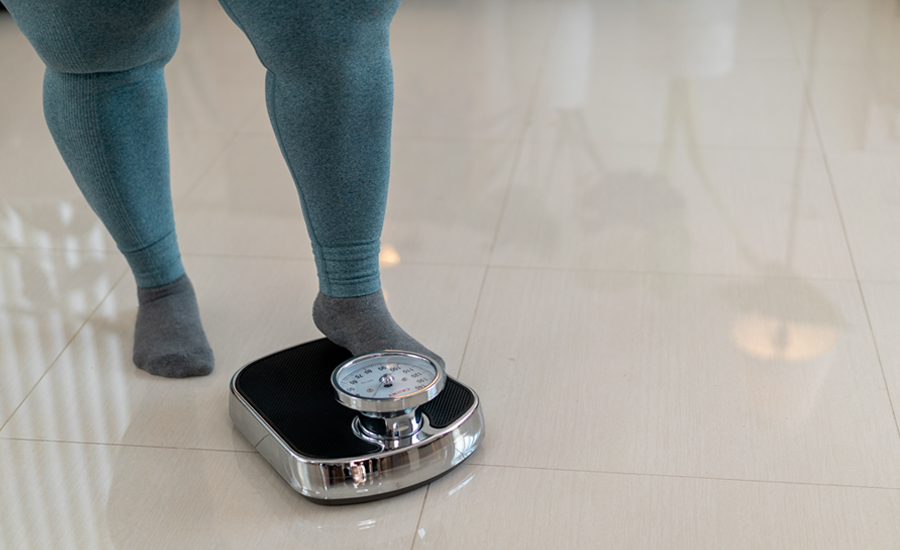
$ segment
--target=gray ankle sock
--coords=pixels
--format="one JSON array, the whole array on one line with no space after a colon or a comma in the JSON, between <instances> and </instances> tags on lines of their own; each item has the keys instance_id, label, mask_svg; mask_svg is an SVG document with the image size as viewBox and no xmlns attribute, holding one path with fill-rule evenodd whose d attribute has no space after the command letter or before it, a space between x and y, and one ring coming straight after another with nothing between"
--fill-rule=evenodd
<instances>
[{"instance_id":1,"label":"gray ankle sock","mask_svg":"<svg viewBox=\"0 0 900 550\"><path fill-rule=\"evenodd\" d=\"M333 342L347 349L355 355L390 349L410 351L429 356L444 365L443 359L426 348L402 329L393 319L386 306L381 290L374 293L358 297L344 298L336 298L319 293L313 305L313 320L320 331Z\"/></svg>"},{"instance_id":2,"label":"gray ankle sock","mask_svg":"<svg viewBox=\"0 0 900 550\"><path fill-rule=\"evenodd\" d=\"M213 354L202 327L196 297L191 283L186 274L170 283L159 287L147 288L138 288L139 307L135 330L133 361L137 367L152 374L165 377L178 378L207 375L213 370L214 364Z\"/></svg>"}]
</instances>

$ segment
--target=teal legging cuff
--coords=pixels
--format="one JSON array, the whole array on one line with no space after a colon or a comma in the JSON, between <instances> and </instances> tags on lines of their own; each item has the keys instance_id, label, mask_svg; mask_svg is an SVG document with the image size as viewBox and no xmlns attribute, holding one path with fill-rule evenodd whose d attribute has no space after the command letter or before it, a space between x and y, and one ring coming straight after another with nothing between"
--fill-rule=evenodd
<instances>
[{"instance_id":1,"label":"teal legging cuff","mask_svg":"<svg viewBox=\"0 0 900 550\"><path fill-rule=\"evenodd\" d=\"M379 249L379 241L369 243L332 249L325 247L314 248L314 253L321 292L329 296L338 297L360 296L378 291L381 287L380 282L378 257Z\"/></svg>"}]
</instances>

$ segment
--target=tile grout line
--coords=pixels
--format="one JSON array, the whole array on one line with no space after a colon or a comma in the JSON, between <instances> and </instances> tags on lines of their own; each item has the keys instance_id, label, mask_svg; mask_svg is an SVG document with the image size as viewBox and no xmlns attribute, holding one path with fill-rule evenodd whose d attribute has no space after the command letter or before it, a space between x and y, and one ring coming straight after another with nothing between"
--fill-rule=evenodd
<instances>
[{"instance_id":1,"label":"tile grout line","mask_svg":"<svg viewBox=\"0 0 900 550\"><path fill-rule=\"evenodd\" d=\"M236 135L243 133L250 133L261 134L266 132L255 130L247 130L251 125L256 114L255 109L266 110L266 112L268 108L266 95L263 89L262 97L257 98L256 102L240 122L235 130ZM266 118L270 121L269 132L274 132L274 130L271 126L271 119ZM270 136L275 135L270 133Z\"/></svg>"},{"instance_id":2,"label":"tile grout line","mask_svg":"<svg viewBox=\"0 0 900 550\"><path fill-rule=\"evenodd\" d=\"M416 525L414 529L410 550L414 550L416 542L416 538L421 528L421 522L424 514L424 510L427 502L427 499L430 493L431 486L430 482L426 487L426 491L419 514Z\"/></svg>"},{"instance_id":3,"label":"tile grout line","mask_svg":"<svg viewBox=\"0 0 900 550\"><path fill-rule=\"evenodd\" d=\"M408 134L406 135L392 135L392 143L400 143L404 142L414 144L425 142L434 142L438 143L445 142L457 142L465 144L479 143L504 144L518 144L518 138L506 137L487 137L455 136L419 135Z\"/></svg>"},{"instance_id":4,"label":"tile grout line","mask_svg":"<svg viewBox=\"0 0 900 550\"><path fill-rule=\"evenodd\" d=\"M482 143L486 142L496 144L514 144L518 143L518 137L490 137L468 136L462 135L458 136L436 135L428 135L424 134L420 135L411 134L399 135L392 134L391 139L392 143L398 143L405 142L414 144L424 142L437 142ZM270 137L272 130L253 130L240 129L236 130L232 130L237 137L243 136L252 137ZM627 146L631 145L649 147L655 146L651 143L630 143L622 142L621 146ZM776 148L785 148L782 146L759 146L765 148L769 147ZM723 147L734 147L729 145L722 146Z\"/></svg>"},{"instance_id":5,"label":"tile grout line","mask_svg":"<svg viewBox=\"0 0 900 550\"><path fill-rule=\"evenodd\" d=\"M235 453L253 455L260 454L255 450L220 449L196 447L180 447L164 445L150 445L119 443L114 443L91 441L80 441L49 439L28 438L22 437L0 437L0 441L16 441L40 443L48 443L68 445L75 445L101 447L135 448L140 449L154 449L178 451L207 452L230 453Z\"/></svg>"},{"instance_id":6,"label":"tile grout line","mask_svg":"<svg viewBox=\"0 0 900 550\"><path fill-rule=\"evenodd\" d=\"M894 487L863 485L793 481L684 475L643 472L633 472L609 470L590 470L574 468L548 468L525 466L472 463L467 466L475 468L525 470L558 473L572 473L606 475L616 475L636 477L651 477L673 479L681 479L743 483L786 485L813 487L828 487L846 489L859 489L893 491L900 491L900 487ZM155 449L173 451L232 453L251 455L258 455L257 451L230 449L221 449L130 444L41 439L16 437L6 438L0 437L0 441L13 441L87 446L144 449ZM422 508L416 528L417 533L421 523L421 519L431 487L430 482L426 487L426 494L423 500Z\"/></svg>"},{"instance_id":7,"label":"tile grout line","mask_svg":"<svg viewBox=\"0 0 900 550\"><path fill-rule=\"evenodd\" d=\"M19 410L57 362L62 355L66 352L85 326L114 291L123 278L129 273L127 267L120 276L116 279L115 283L111 285L109 290L91 311L62 349L52 361L12 413L0 426L0 434Z\"/></svg>"},{"instance_id":8,"label":"tile grout line","mask_svg":"<svg viewBox=\"0 0 900 550\"><path fill-rule=\"evenodd\" d=\"M547 468L507 465L474 464L470 466L481 468L508 469L550 472L630 476L637 477L653 477L673 479L682 479L762 484L789 485L811 487L827 487L849 489L861 489L891 491L900 491L900 487L890 487L827 483L804 482L798 481L768 480L715 477L633 472L597 470L586 470L573 468L569 469L559 468Z\"/></svg>"},{"instance_id":9,"label":"tile grout line","mask_svg":"<svg viewBox=\"0 0 900 550\"><path fill-rule=\"evenodd\" d=\"M860 281L869 283L900 284L900 279L872 278L863 279L857 278L802 275L790 276L761 274L757 273L730 273L646 270L641 269L576 267L568 266L495 264L471 262L460 262L404 261L403 266L430 267L452 267L480 269L485 268L515 270L572 272L604 274L621 274L661 276L734 279L753 278L760 278L780 280L798 280L824 282L856 282ZM283 261L299 263L314 263L314 258L292 256L252 255L217 253L182 252L182 258L275 261ZM21 251L30 252L65 252L72 249L59 248L15 247L7 248L0 246L0 253ZM119 252L115 250L79 249L79 251L101 253L118 257Z\"/></svg>"},{"instance_id":10,"label":"tile grout line","mask_svg":"<svg viewBox=\"0 0 900 550\"><path fill-rule=\"evenodd\" d=\"M720 273L673 271L669 272L665 271L632 269L613 269L578 267L561 267L540 265L536 266L518 265L495 265L486 266L495 269L519 270L528 271L547 271L570 272L604 274L637 275L680 277L712 278L731 279L796 280L821 282L852 283L857 282L857 278L835 277L828 277L771 275L763 273ZM882 282L900 284L900 280L894 281L887 280Z\"/></svg>"},{"instance_id":11,"label":"tile grout line","mask_svg":"<svg viewBox=\"0 0 900 550\"><path fill-rule=\"evenodd\" d=\"M869 313L869 309L861 281L857 281L858 289L868 325L872 342L882 375L885 390L894 419L898 440L900 440L900 423L891 393L886 374L881 354L875 334L874 327Z\"/></svg>"},{"instance_id":12,"label":"tile grout line","mask_svg":"<svg viewBox=\"0 0 900 550\"><path fill-rule=\"evenodd\" d=\"M604 274L623 274L661 276L734 279L755 278L782 280L798 280L824 282L856 282L860 281L873 283L900 284L900 279L885 279L881 278L863 279L858 278L800 275L793 276L771 275L756 273L729 273L647 270L642 269L577 267L567 266L498 264L470 262L460 262L404 261L403 266L430 267L489 268L496 269L572 272ZM314 263L314 258L291 256L231 254L223 253L182 252L182 258L275 261L283 261L299 263ZM59 248L5 248L0 245L0 253L21 251L32 252L65 252L71 249ZM112 256L118 256L119 252L115 250L84 249L79 251L103 253Z\"/></svg>"},{"instance_id":13,"label":"tile grout line","mask_svg":"<svg viewBox=\"0 0 900 550\"><path fill-rule=\"evenodd\" d=\"M812 122L828 179L834 205L837 212L845 242L846 249L852 266L856 285L868 325L871 340L882 376L885 391L894 421L898 441L900 441L900 422L888 382L883 361L875 333L868 305L863 288L841 205L836 188L828 154L815 108L812 99L812 87L815 75L814 53L817 36L817 27L814 27L811 37L810 52L810 62L804 77L804 98L808 109L811 115ZM784 0L781 1L784 9Z\"/></svg>"},{"instance_id":14,"label":"tile grout line","mask_svg":"<svg viewBox=\"0 0 900 550\"><path fill-rule=\"evenodd\" d=\"M176 203L183 203L199 186L212 171L216 165L236 140L240 131L232 131L230 136L226 139L220 150L215 153L210 160L207 165L195 179L187 188L184 192L177 197L172 196L173 210Z\"/></svg>"},{"instance_id":15,"label":"tile grout line","mask_svg":"<svg viewBox=\"0 0 900 550\"><path fill-rule=\"evenodd\" d=\"M424 141L442 142L447 141L470 143L490 142L496 144L517 144L520 139L502 138L456 137L409 136L407 137L393 137L392 141L399 142L420 143ZM798 149L797 145L739 145L708 143L702 145L702 149L718 152L739 152L744 151L755 152L770 151L793 152ZM600 137L593 140L596 144L605 147L619 149L645 149L655 151L659 149L660 145L659 141L623 141ZM534 137L535 142L548 143L552 142L553 138L541 137ZM799 149L817 149L816 147L803 145Z\"/></svg>"}]
</instances>

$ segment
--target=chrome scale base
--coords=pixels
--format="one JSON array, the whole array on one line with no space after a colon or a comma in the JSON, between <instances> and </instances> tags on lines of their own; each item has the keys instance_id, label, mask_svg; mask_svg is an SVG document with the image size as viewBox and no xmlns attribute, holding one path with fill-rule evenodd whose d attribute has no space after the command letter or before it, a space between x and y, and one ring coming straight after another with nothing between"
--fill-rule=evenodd
<instances>
[{"instance_id":1,"label":"chrome scale base","mask_svg":"<svg viewBox=\"0 0 900 550\"><path fill-rule=\"evenodd\" d=\"M438 397L416 409L422 425L414 435L399 439L381 439L370 437L355 412L337 403L330 381L332 371L352 355L346 350L323 339L284 350L250 363L238 371L232 379L229 405L230 415L237 428L294 490L311 501L321 504L348 504L379 499L411 491L447 473L474 452L483 438L484 421L478 396L469 388L450 378Z\"/></svg>"}]
</instances>

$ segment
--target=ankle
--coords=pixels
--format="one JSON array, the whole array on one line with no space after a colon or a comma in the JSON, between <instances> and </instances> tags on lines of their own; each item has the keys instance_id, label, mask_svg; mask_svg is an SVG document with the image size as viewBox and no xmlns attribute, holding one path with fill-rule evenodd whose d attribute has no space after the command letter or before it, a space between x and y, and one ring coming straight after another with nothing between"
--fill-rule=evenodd
<instances>
[{"instance_id":1,"label":"ankle","mask_svg":"<svg viewBox=\"0 0 900 550\"><path fill-rule=\"evenodd\" d=\"M137 287L137 292L139 305L143 305L172 295L187 292L193 293L194 291L192 284L186 273L176 279L168 283L159 286L149 287Z\"/></svg>"}]
</instances>

